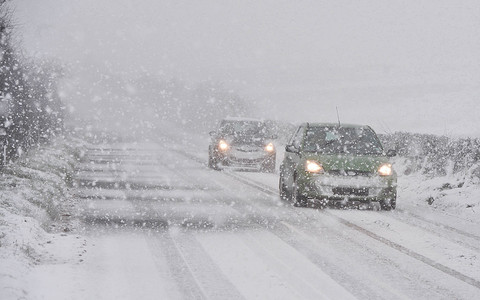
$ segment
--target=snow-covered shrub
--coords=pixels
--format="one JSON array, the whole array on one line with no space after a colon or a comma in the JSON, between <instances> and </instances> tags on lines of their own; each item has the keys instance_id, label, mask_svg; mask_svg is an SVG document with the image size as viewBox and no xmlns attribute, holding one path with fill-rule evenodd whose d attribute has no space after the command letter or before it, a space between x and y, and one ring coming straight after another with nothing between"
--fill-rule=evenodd
<instances>
[{"instance_id":1,"label":"snow-covered shrub","mask_svg":"<svg viewBox=\"0 0 480 300\"><path fill-rule=\"evenodd\" d=\"M471 138L451 138L443 136L400 132L387 135L378 135L387 149L396 149L399 157L403 159L403 170L406 175L413 173L419 172L430 177L434 177L450 175L463 175L466 180L480 180L480 140Z\"/></svg>"}]
</instances>

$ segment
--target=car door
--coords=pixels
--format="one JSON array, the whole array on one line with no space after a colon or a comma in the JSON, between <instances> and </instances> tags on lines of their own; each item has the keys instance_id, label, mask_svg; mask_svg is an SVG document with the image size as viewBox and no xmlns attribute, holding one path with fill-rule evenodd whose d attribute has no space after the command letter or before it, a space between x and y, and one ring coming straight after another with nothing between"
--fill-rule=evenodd
<instances>
[{"instance_id":1,"label":"car door","mask_svg":"<svg viewBox=\"0 0 480 300\"><path fill-rule=\"evenodd\" d=\"M293 185L294 177L293 175L300 161L300 152L305 130L305 126L301 125L297 130L290 140L285 149L285 155L284 160L282 164L281 174L284 186L291 191Z\"/></svg>"}]
</instances>

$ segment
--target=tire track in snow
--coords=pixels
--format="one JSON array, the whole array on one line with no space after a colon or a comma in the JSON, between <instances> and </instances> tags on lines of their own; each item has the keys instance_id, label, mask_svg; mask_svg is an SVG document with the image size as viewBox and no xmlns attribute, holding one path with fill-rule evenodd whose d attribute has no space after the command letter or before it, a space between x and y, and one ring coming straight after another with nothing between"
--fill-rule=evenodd
<instances>
[{"instance_id":1,"label":"tire track in snow","mask_svg":"<svg viewBox=\"0 0 480 300\"><path fill-rule=\"evenodd\" d=\"M386 252L388 246L383 244L377 245L365 239L362 235L358 235L354 229L348 235L342 227L336 229L328 225L328 232L333 234L325 237L321 234L313 234L312 232L322 232L322 228L315 224L307 229L301 228L301 224L294 225L283 221L277 229L277 235L320 266L327 269L333 278L343 283L345 287L353 293L357 293L365 299L472 299L463 295L465 287L469 287L469 295L477 293L475 288L466 284L460 288L456 285L448 286L451 281L451 277L441 272L442 276L440 281L428 276L431 267L411 257L397 251ZM324 238L328 239L329 243L335 245L333 249L325 244ZM296 238L291 242L292 231ZM358 253L352 257L349 252ZM412 264L419 264L413 269ZM342 262L337 266L338 261Z\"/></svg>"},{"instance_id":2,"label":"tire track in snow","mask_svg":"<svg viewBox=\"0 0 480 300\"><path fill-rule=\"evenodd\" d=\"M263 257L268 258L271 262L272 268L277 269L279 274L285 274L286 278L289 279L289 283L301 296L301 298L310 299L355 299L355 296L342 286L341 282L336 281L319 266L315 264L303 254L280 238L273 232L266 232L260 233L260 239L255 235L248 231L247 236L247 244ZM293 257L296 260L292 261Z\"/></svg>"},{"instance_id":3,"label":"tire track in snow","mask_svg":"<svg viewBox=\"0 0 480 300\"><path fill-rule=\"evenodd\" d=\"M263 192L274 195L279 194L275 190L268 186L264 184L242 176L236 173L225 172L225 174L243 183L260 190ZM453 276L469 284L472 284L472 280L475 281L475 279L469 277L457 271L453 270L448 270L449 268L440 264L434 263L445 268L438 269L451 276ZM420 259L420 255L408 255L410 254L417 254L413 251L409 251L408 253L402 252L402 253L406 254L413 258L421 261L421 262L431 266L434 262L431 260L424 261ZM348 221L337 216L331 215L325 210L319 210L323 214L327 214L335 219L345 221L343 222L348 222ZM362 233L371 232L359 226L351 228L357 231L361 231ZM404 296L397 292L397 297L400 299L404 298ZM291 209L297 213L299 213L298 209L297 209L292 206ZM392 244L386 242L386 245L392 248ZM286 222L282 221L284 225L288 224L290 226L294 226ZM478 287L473 281L475 287ZM384 238L385 242L388 240ZM394 247L394 249L399 250Z\"/></svg>"},{"instance_id":4,"label":"tire track in snow","mask_svg":"<svg viewBox=\"0 0 480 300\"><path fill-rule=\"evenodd\" d=\"M397 209L398 211L409 215L413 217L418 219L436 226L450 231L476 240L476 241L480 242L480 237L474 234L467 232L464 231L445 224L439 223L428 219L406 210L402 209Z\"/></svg>"},{"instance_id":5,"label":"tire track in snow","mask_svg":"<svg viewBox=\"0 0 480 300\"><path fill-rule=\"evenodd\" d=\"M428 265L449 275L458 279L475 287L480 289L480 281L468 276L461 273L453 269L441 264L436 262L429 258L405 247L399 244L374 233L343 218L334 215L326 211L325 210L325 214L332 217L336 219L341 223L366 235L376 240L381 242L390 247L401 252L422 262Z\"/></svg>"},{"instance_id":6,"label":"tire track in snow","mask_svg":"<svg viewBox=\"0 0 480 300\"><path fill-rule=\"evenodd\" d=\"M172 237L168 230L159 234L156 238L152 238L151 236L147 237L147 241L151 248L153 253L159 255L159 253L165 253L166 260L171 274L177 284L177 291L182 294L184 299L209 299L206 292L205 292L187 260L178 245ZM164 264L158 264L157 268L163 268Z\"/></svg>"},{"instance_id":7,"label":"tire track in snow","mask_svg":"<svg viewBox=\"0 0 480 300\"><path fill-rule=\"evenodd\" d=\"M340 295L344 298L356 297L355 295L359 294L358 285L354 284L349 286L345 280L345 273L340 276L332 277L330 272L324 272L325 265L312 260L294 245L290 243L275 230L278 226L278 222L283 222L283 216L273 223L267 228L262 224L253 224L256 230L252 233L250 230L244 235L247 237L242 239L256 254L263 261L267 261L271 262L269 270L276 270L275 276L280 276L279 280L286 280L286 285L291 286L290 293L298 293L295 298L306 299L333 299ZM308 214L304 215L293 209L290 205L284 206L279 207L283 211L293 212L305 222L308 218ZM301 275L296 272L297 262L300 263L311 276ZM256 208L262 203L246 198L239 201L252 203ZM233 208L237 210L242 214L245 213L245 206L234 205ZM256 239L256 235L263 233L268 235L261 239L261 242ZM234 174L227 172L219 174L232 175L228 177L238 181ZM271 246L267 240L277 240L276 246ZM370 290L368 284L361 287L361 291ZM364 297L372 299L373 290ZM279 254L277 252L283 253L283 259L279 258ZM331 290L335 290L339 293L335 295ZM312 281L312 278L317 278L319 281ZM254 190L261 188L261 183ZM335 268L335 266L331 266L329 271ZM322 288L329 291L322 291ZM224 182L225 187L229 188ZM286 251L289 255L285 255ZM352 279L353 283L356 281Z\"/></svg>"},{"instance_id":8,"label":"tire track in snow","mask_svg":"<svg viewBox=\"0 0 480 300\"><path fill-rule=\"evenodd\" d=\"M337 267L335 262L330 262L329 258L324 256L326 252L319 252L318 249L324 249L324 245L318 244L320 242L302 230L287 222L282 222L278 229L278 236L287 243L292 245L298 251L303 254L314 263L324 268L328 268L330 272L339 282L343 282L348 290L356 292L365 299L386 299L385 295L389 299L411 299L400 291L397 286L381 281L376 277L364 272L364 276L360 279L351 276L349 272L344 272L341 267ZM297 240L295 244L288 240L290 236L295 236ZM355 243L341 234L336 234L340 239L344 238L353 243ZM367 279L369 282L362 282L362 287L359 289L358 282ZM372 288L371 283L375 283L375 288ZM332 256L337 258L337 252ZM313 249L318 251L311 251Z\"/></svg>"},{"instance_id":9,"label":"tire track in snow","mask_svg":"<svg viewBox=\"0 0 480 300\"><path fill-rule=\"evenodd\" d=\"M402 253L418 260L434 268L451 276L477 288L480 289L480 281L459 272L442 264L438 263L431 259L399 244L389 240L374 233L345 219L332 214L323 209L323 213L337 220L344 225L372 238L383 243L388 246ZM228 173L229 176L233 178L238 178L238 181L258 189L263 192L270 194L277 194L277 192L270 188L264 185L242 177L236 174Z\"/></svg>"},{"instance_id":10,"label":"tire track in snow","mask_svg":"<svg viewBox=\"0 0 480 300\"><path fill-rule=\"evenodd\" d=\"M193 272L190 265L178 245L172 237L169 231L157 231L158 236L153 238L145 233L145 238L150 249L158 270L164 273L165 263L158 257L164 254L167 265L171 275L177 285L177 290L183 299L209 299L205 291L200 284L197 278ZM137 214L141 216L150 218L154 220L158 218L158 214L155 210L146 210L146 205L151 204L146 201L135 201L125 196L125 201L130 202ZM121 156L123 159L117 159L124 164L136 165L139 161L122 160L135 155L135 153L130 153ZM111 155L111 159L107 158L106 160L118 160L114 157L121 152L117 152ZM154 169L156 164L150 164ZM144 214L148 211L148 216Z\"/></svg>"},{"instance_id":11,"label":"tire track in snow","mask_svg":"<svg viewBox=\"0 0 480 300\"><path fill-rule=\"evenodd\" d=\"M312 250L312 244L306 245L300 241L297 234L293 235L281 229L286 228L289 232L289 228L296 227L289 221L281 221L275 226L275 230L270 232L302 255L318 268L325 271L331 278L337 282L353 295L367 299L385 299L385 295L390 295L388 299L410 299L394 286L383 283L376 278L367 282L359 283L359 278L351 277L348 271L341 271L342 267L338 267L336 263L322 257L317 248ZM263 183L255 182L236 173L226 172L224 174L251 187L258 189L265 193L277 195L273 189ZM311 224L317 220L308 216L303 214L306 210L299 210L288 203L285 208L300 217L297 221L302 224L306 223ZM340 231L336 236L344 238ZM403 277L405 274L399 274L398 277ZM376 288L372 291L372 283ZM355 243L353 240L347 239L350 242ZM379 290L384 290L380 294ZM292 242L292 237L295 240ZM337 254L331 254L334 256Z\"/></svg>"},{"instance_id":12,"label":"tire track in snow","mask_svg":"<svg viewBox=\"0 0 480 300\"><path fill-rule=\"evenodd\" d=\"M226 276L215 263L211 256L206 252L191 231L169 231L170 237L175 244L177 250L181 255L182 258L189 267L189 270L195 279L198 286L202 288L203 294L209 299L244 299L244 298L234 285L228 280Z\"/></svg>"},{"instance_id":13,"label":"tire track in snow","mask_svg":"<svg viewBox=\"0 0 480 300\"><path fill-rule=\"evenodd\" d=\"M187 232L182 233L180 228L174 226L172 234L172 229L169 225L164 232L156 233L152 236L146 237L151 249L151 252L155 254L164 253L167 259L170 272L177 283L179 292L182 293L185 299L244 299L241 295L220 270L196 240L194 236ZM157 219L162 220L161 211L158 211L158 207L154 207L152 201L131 201L139 214L149 216L149 219ZM188 183L194 182L199 183L200 181L194 180L162 160L156 161L174 174ZM158 262L157 268L165 267L162 263Z\"/></svg>"},{"instance_id":14,"label":"tire track in snow","mask_svg":"<svg viewBox=\"0 0 480 300\"><path fill-rule=\"evenodd\" d=\"M480 252L480 238L477 243L477 241L471 241L472 239L476 240L475 236L468 236L463 232L447 225L443 225L439 223L432 221L427 221L426 219L406 211L397 209L397 211L403 214L406 214L416 219L410 219L404 218L400 215L395 213L390 213L388 217L411 226L419 228L441 238L446 239L450 241L460 245L465 248L475 251ZM458 234L462 235L460 237L452 236L451 233ZM431 225L436 226L432 229ZM465 240L469 240L468 242Z\"/></svg>"}]
</instances>

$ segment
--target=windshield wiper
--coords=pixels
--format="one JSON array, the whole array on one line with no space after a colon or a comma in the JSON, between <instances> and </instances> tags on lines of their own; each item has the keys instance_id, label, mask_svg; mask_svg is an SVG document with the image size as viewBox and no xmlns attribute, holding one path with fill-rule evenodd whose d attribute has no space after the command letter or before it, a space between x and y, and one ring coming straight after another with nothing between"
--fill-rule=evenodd
<instances>
[{"instance_id":1,"label":"windshield wiper","mask_svg":"<svg viewBox=\"0 0 480 300\"><path fill-rule=\"evenodd\" d=\"M331 141L326 141L323 146L327 146L337 141L340 141L338 140L329 140Z\"/></svg>"}]
</instances>

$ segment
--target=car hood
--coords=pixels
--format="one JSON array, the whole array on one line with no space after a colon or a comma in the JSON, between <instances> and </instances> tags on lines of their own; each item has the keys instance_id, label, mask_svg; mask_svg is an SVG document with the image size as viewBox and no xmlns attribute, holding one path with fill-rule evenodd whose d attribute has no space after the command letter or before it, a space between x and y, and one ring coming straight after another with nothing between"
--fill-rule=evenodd
<instances>
[{"instance_id":1,"label":"car hood","mask_svg":"<svg viewBox=\"0 0 480 300\"><path fill-rule=\"evenodd\" d=\"M306 160L314 160L320 163L326 172L333 171L341 170L345 171L352 170L364 172L377 172L379 166L385 163L389 163L389 159L385 156L362 155L335 154L333 155L317 154L307 154L305 156Z\"/></svg>"}]
</instances>

